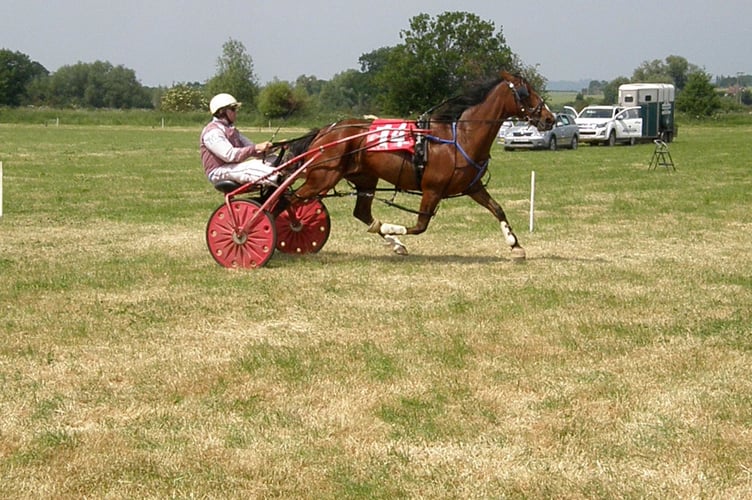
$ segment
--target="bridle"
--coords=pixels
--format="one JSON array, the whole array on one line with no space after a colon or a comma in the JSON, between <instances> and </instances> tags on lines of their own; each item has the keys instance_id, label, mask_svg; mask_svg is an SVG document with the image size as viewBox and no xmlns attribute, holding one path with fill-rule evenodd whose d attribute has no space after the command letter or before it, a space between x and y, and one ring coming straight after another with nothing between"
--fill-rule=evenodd
<instances>
[{"instance_id":1,"label":"bridle","mask_svg":"<svg viewBox=\"0 0 752 500\"><path fill-rule=\"evenodd\" d=\"M531 124L537 127L541 122L541 113L545 105L545 103L543 99L539 97L539 101L536 107L531 110L525 105L525 101L530 99L530 93L526 85L523 80L523 84L519 87L516 87L514 83L509 82L509 87L512 91L514 95L520 111Z\"/></svg>"}]
</instances>

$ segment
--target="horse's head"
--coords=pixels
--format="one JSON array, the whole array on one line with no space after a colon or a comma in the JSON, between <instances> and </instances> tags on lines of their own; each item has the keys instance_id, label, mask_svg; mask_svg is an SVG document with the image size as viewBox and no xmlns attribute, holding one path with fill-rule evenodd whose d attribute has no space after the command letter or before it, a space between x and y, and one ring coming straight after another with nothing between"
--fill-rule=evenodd
<instances>
[{"instance_id":1,"label":"horse's head","mask_svg":"<svg viewBox=\"0 0 752 500\"><path fill-rule=\"evenodd\" d=\"M510 89L514 92L517 105L517 116L526 119L541 131L550 130L555 125L555 117L543 100L534 90L530 84L522 78L502 71L502 76L509 84Z\"/></svg>"}]
</instances>

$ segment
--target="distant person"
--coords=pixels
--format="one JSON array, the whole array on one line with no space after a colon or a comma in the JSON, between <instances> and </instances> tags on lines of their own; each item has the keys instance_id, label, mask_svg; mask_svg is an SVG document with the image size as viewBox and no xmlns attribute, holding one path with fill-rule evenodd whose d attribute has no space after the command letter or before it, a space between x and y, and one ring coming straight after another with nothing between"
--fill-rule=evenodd
<instances>
[{"instance_id":1,"label":"distant person","mask_svg":"<svg viewBox=\"0 0 752 500\"><path fill-rule=\"evenodd\" d=\"M271 148L273 143L267 141L255 144L237 130L235 124L238 108L242 105L231 94L221 93L214 96L210 102L209 109L213 116L212 120L203 129L200 139L200 150L202 163L208 180L215 185L220 181L229 180L242 184L256 181L274 171L274 167L270 164L264 162L264 158ZM266 185L276 185L278 175L272 175L260 182Z\"/></svg>"}]
</instances>

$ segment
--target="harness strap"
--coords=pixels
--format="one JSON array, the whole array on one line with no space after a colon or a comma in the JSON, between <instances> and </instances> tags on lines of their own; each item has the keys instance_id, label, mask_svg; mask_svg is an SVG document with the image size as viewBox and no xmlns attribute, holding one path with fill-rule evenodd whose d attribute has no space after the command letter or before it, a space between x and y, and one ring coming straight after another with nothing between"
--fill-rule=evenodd
<instances>
[{"instance_id":1,"label":"harness strap","mask_svg":"<svg viewBox=\"0 0 752 500\"><path fill-rule=\"evenodd\" d=\"M490 158L485 159L481 164L472 159L457 140L457 123L455 120L452 124L452 140L445 139L432 135L426 135L426 138L436 143L453 145L461 154L469 164L477 170L477 174L473 180L468 186L469 189L471 187L482 178L486 171L490 162Z\"/></svg>"}]
</instances>

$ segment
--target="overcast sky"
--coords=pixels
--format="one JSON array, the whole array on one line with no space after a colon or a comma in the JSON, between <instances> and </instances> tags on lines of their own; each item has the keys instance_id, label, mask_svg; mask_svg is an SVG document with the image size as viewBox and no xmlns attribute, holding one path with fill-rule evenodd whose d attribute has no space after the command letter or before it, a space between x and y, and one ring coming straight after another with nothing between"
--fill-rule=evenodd
<instances>
[{"instance_id":1,"label":"overcast sky","mask_svg":"<svg viewBox=\"0 0 752 500\"><path fill-rule=\"evenodd\" d=\"M327 80L344 69L359 69L358 60L362 54L401 43L399 32L409 28L409 19L423 12L432 16L448 11L470 11L502 31L510 48L528 65L535 66L548 80L607 80L630 75L644 61L679 55L713 75L752 74L752 0L635 0L629 1L589 0L552 1L544 0L418 0L356 0L344 1L322 0L117 0L0 0L0 47L24 53L53 72L63 65L102 60L134 70L139 81L146 86L169 85L181 82L203 82L215 74L223 44L231 38L243 43L254 64L254 69L261 85L276 78L292 81L303 74Z\"/></svg>"}]
</instances>

